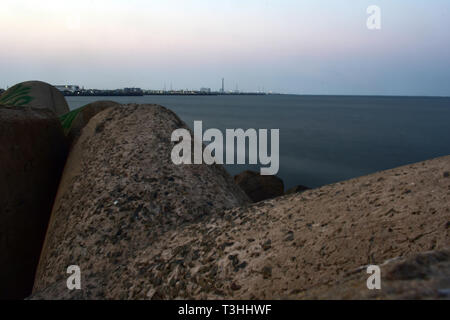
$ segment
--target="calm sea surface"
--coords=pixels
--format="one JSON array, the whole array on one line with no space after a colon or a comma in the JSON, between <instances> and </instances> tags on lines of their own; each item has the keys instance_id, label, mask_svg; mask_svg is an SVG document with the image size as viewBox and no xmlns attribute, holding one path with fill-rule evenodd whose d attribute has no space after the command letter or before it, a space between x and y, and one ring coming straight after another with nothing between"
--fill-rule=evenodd
<instances>
[{"instance_id":1,"label":"calm sea surface","mask_svg":"<svg viewBox=\"0 0 450 320\"><path fill-rule=\"evenodd\" d=\"M194 120L203 120L203 130L210 128L226 129L247 128L280 129L280 170L278 174L284 181L287 188L299 184L315 187L431 158L450 154L450 98L406 97L319 96L271 95L273 96L155 96L133 97L67 97L71 110L97 100L112 100L122 103L156 103L167 107L174 111L192 128ZM259 166L237 165L226 165L227 170L233 175L247 169L259 170Z\"/></svg>"}]
</instances>

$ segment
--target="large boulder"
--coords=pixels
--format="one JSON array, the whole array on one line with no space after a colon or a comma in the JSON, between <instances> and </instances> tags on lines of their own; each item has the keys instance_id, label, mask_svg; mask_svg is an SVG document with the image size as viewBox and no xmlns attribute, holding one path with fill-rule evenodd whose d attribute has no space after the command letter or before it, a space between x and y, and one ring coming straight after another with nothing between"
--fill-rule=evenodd
<instances>
[{"instance_id":1,"label":"large boulder","mask_svg":"<svg viewBox=\"0 0 450 320\"><path fill-rule=\"evenodd\" d=\"M280 196L284 194L284 185L283 181L279 178L275 176L271 175L261 175L257 172L248 170L239 174L234 177L235 182L248 196L253 202L257 202L273 198Z\"/></svg>"},{"instance_id":2,"label":"large boulder","mask_svg":"<svg viewBox=\"0 0 450 320\"><path fill-rule=\"evenodd\" d=\"M49 286L56 287L67 278L66 270L69 265L79 265L83 277L90 286L84 290L96 291L94 297L127 298L130 285L139 285L140 278L135 284L126 268L141 268L135 261L137 253L143 250L151 250L156 242L169 240L164 236L168 231L212 217L219 217L225 210L248 203L248 198L234 183L221 165L174 165L171 160L171 152L174 144L171 140L172 131L179 128L188 128L176 115L164 107L153 105L128 105L109 108L95 115L85 127L72 148L60 183L35 281L34 292L38 292Z\"/></svg>"},{"instance_id":3,"label":"large boulder","mask_svg":"<svg viewBox=\"0 0 450 320\"><path fill-rule=\"evenodd\" d=\"M7 105L32 107L41 109L45 108L54 111L57 116L63 115L69 112L69 108L66 100L63 94L53 86L47 83L39 81L27 81L15 85L4 92L0 97L0 104Z\"/></svg>"},{"instance_id":4,"label":"large boulder","mask_svg":"<svg viewBox=\"0 0 450 320\"><path fill-rule=\"evenodd\" d=\"M72 144L80 135L82 129L86 126L90 119L98 113L110 107L117 107L121 105L117 102L111 101L97 101L92 103L91 103L70 112L62 117L63 125L69 141Z\"/></svg>"},{"instance_id":5,"label":"large boulder","mask_svg":"<svg viewBox=\"0 0 450 320\"><path fill-rule=\"evenodd\" d=\"M61 173L63 168L67 150L65 139L60 122L52 111L32 108L0 106L0 259L0 299L18 299L26 297L31 291L42 245L52 206Z\"/></svg>"}]
</instances>

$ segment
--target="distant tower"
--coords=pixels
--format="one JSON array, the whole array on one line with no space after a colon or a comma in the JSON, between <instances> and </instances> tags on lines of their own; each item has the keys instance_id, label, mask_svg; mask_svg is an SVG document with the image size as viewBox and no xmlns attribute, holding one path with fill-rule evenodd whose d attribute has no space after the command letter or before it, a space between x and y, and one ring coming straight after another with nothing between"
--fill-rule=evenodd
<instances>
[{"instance_id":1,"label":"distant tower","mask_svg":"<svg viewBox=\"0 0 450 320\"><path fill-rule=\"evenodd\" d=\"M224 87L224 78L222 78L222 85L221 92L224 93L225 92Z\"/></svg>"}]
</instances>

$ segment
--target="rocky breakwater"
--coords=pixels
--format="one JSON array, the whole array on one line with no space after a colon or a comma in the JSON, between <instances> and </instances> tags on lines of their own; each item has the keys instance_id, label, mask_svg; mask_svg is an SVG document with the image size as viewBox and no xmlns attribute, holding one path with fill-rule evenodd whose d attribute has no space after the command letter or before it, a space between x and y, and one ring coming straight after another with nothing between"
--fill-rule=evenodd
<instances>
[{"instance_id":1,"label":"rocky breakwater","mask_svg":"<svg viewBox=\"0 0 450 320\"><path fill-rule=\"evenodd\" d=\"M54 112L44 109L37 109L28 107L6 106L0 105L0 258L0 299L17 299L24 298L30 294L33 285L34 277L52 206L67 153L67 146L61 125Z\"/></svg>"},{"instance_id":2,"label":"rocky breakwater","mask_svg":"<svg viewBox=\"0 0 450 320\"><path fill-rule=\"evenodd\" d=\"M174 165L170 157L172 148L171 135L176 128L188 128L174 113L163 107L154 105L128 105L109 108L95 115L84 128L72 148L67 161L54 206L34 285L35 298L127 298L146 297L147 292L159 281L166 282L169 278L155 278L148 267L137 262L146 250L152 252L155 245L171 241L168 237L192 224L210 223L211 219L220 220L227 209L244 205L250 200L234 183L232 179L221 166L193 165ZM81 269L83 289L70 292L66 286L68 265L78 265ZM148 254L148 263L158 264L158 260L151 260L154 254Z\"/></svg>"},{"instance_id":3,"label":"rocky breakwater","mask_svg":"<svg viewBox=\"0 0 450 320\"><path fill-rule=\"evenodd\" d=\"M379 297L440 297L447 292L450 201L450 156L435 159L249 205L245 196L233 183L232 179L218 166L174 166L170 159L170 131L185 126L172 112L158 106L129 106L108 109L93 117L72 150L56 201L34 288L33 299L171 299L176 298L199 299L273 299L284 298L293 299L330 297L339 299L360 297L358 290L365 290L367 275L365 265L374 264L382 266L382 290ZM83 280L81 290L68 291L66 285L66 267L73 264L80 265ZM437 277L424 292L416 290L421 277ZM414 261L425 261L430 269L410 268ZM398 261L386 270L385 261ZM360 286L354 290L354 280ZM365 297L376 297L365 292Z\"/></svg>"}]
</instances>

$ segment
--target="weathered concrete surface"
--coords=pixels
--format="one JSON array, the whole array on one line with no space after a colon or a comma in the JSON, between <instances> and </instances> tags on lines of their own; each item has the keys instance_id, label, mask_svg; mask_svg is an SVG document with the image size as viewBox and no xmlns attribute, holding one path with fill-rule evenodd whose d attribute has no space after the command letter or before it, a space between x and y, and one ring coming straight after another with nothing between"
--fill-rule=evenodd
<instances>
[{"instance_id":1,"label":"weathered concrete surface","mask_svg":"<svg viewBox=\"0 0 450 320\"><path fill-rule=\"evenodd\" d=\"M139 254L137 259L127 269L135 285L129 293L130 297L165 298L220 298L243 299L301 299L303 293L319 286L333 287L336 280L342 278L350 271L367 264L380 264L391 258L412 255L424 251L441 249L449 245L450 189L450 156L378 173L309 191L267 201L244 208L229 209L223 218L212 218L176 231L169 231L165 236L166 241L157 244ZM145 277L139 274L145 269Z\"/></svg>"},{"instance_id":2,"label":"weathered concrete surface","mask_svg":"<svg viewBox=\"0 0 450 320\"><path fill-rule=\"evenodd\" d=\"M108 108L120 106L120 104L116 102L112 101L96 101L82 107L81 111L78 113L72 123L67 135L68 139L71 144L75 142L81 134L82 129L86 126L90 119L100 112Z\"/></svg>"},{"instance_id":3,"label":"weathered concrete surface","mask_svg":"<svg viewBox=\"0 0 450 320\"><path fill-rule=\"evenodd\" d=\"M450 299L450 248L432 251L413 255L406 258L402 257L391 258L380 265L381 273L381 290L368 290L366 283L369 276L367 273L367 266L363 266L349 273L331 285L323 285L303 293L300 298L305 299L349 299L353 300L360 299L373 299L394 300L405 299L409 300L416 299Z\"/></svg>"},{"instance_id":4,"label":"weathered concrete surface","mask_svg":"<svg viewBox=\"0 0 450 320\"><path fill-rule=\"evenodd\" d=\"M27 81L15 85L4 92L0 97L0 104L8 105L32 107L42 109L49 109L55 112L58 117L70 111L69 107L63 94L50 84L40 81Z\"/></svg>"},{"instance_id":5,"label":"weathered concrete surface","mask_svg":"<svg viewBox=\"0 0 450 320\"><path fill-rule=\"evenodd\" d=\"M38 291L53 283L67 278L66 269L71 264L79 265L86 278L98 277L105 279L102 288L104 297L112 297L107 288L116 287L113 294L117 298L127 298L130 281L126 268L132 265L137 253L152 246L159 241L166 241L164 234L169 230L180 230L184 224L194 223L204 217L220 216L224 210L250 202L245 194L234 183L232 179L221 166L193 165L174 165L170 157L173 144L170 140L173 130L187 127L175 114L163 107L152 105L130 105L110 108L101 112L92 118L71 150L63 175L54 207L36 278L34 292Z\"/></svg>"},{"instance_id":6,"label":"weathered concrete surface","mask_svg":"<svg viewBox=\"0 0 450 320\"><path fill-rule=\"evenodd\" d=\"M234 179L235 183L244 191L253 202L257 202L281 196L284 194L284 184L282 180L278 177L271 175L262 175L258 172L247 170L235 176Z\"/></svg>"},{"instance_id":7,"label":"weathered concrete surface","mask_svg":"<svg viewBox=\"0 0 450 320\"><path fill-rule=\"evenodd\" d=\"M52 111L22 107L14 107L0 106L0 259L0 299L18 299L23 298L30 294L33 284L35 271L38 263L40 251L42 246L49 217L67 152L67 147L64 135L59 121Z\"/></svg>"},{"instance_id":8,"label":"weathered concrete surface","mask_svg":"<svg viewBox=\"0 0 450 320\"><path fill-rule=\"evenodd\" d=\"M367 264L381 264L390 258L411 256L421 252L444 249L449 244L450 208L450 157L448 156L377 173L308 191L229 210L222 215L206 215L198 222L180 225L176 228L167 227L165 233L150 242L142 239L138 233L122 233L116 245L127 243L126 237L136 238L141 245L133 245L133 250L116 250L110 243L114 238L108 229L113 227L107 221L118 215L112 208L101 229L95 228L98 224L94 223L91 232L97 232L97 244L91 241L79 242L85 238L83 231L68 238L80 245L71 249L73 259L69 262L85 261L90 254L107 257L115 267L103 269L93 262L85 268L89 284L82 292L83 298L132 299L209 298L246 299L295 299L308 298L307 293L316 288L338 290L336 282L345 280L349 273ZM54 285L38 294L42 298L59 298L64 296ZM137 207L131 203L123 214L124 220ZM84 224L93 220L80 210ZM41 279L39 290L52 281ZM62 252L54 256L68 264ZM406 285L404 295L408 296L409 289ZM114 197L103 202L108 205ZM56 269L48 269L55 272L64 272Z\"/></svg>"},{"instance_id":9,"label":"weathered concrete surface","mask_svg":"<svg viewBox=\"0 0 450 320\"><path fill-rule=\"evenodd\" d=\"M395 257L384 262L380 265L381 271L381 290L368 290L366 283L369 276L366 271L368 266L362 266L346 274L335 282L321 285L299 293L296 299L319 300L360 300L379 299L388 300L441 299L450 300L450 248L444 249L416 254L408 257ZM93 277L82 280L82 290L67 290L66 280L60 281L33 295L32 299L37 300L53 298L82 300L83 299L104 299L102 287L104 279ZM151 289L150 293L156 292Z\"/></svg>"},{"instance_id":10,"label":"weathered concrete surface","mask_svg":"<svg viewBox=\"0 0 450 320\"><path fill-rule=\"evenodd\" d=\"M450 196L450 156L402 167L296 194L262 202L249 207L230 210L221 218L214 217L178 230L168 231L164 240L137 255L137 259L126 268L134 285L128 292L129 297L152 298L222 298L243 299L302 298L302 293L318 286L331 285L350 271L367 264L380 264L393 257L410 255L425 251L442 249L449 244Z\"/></svg>"}]
</instances>

